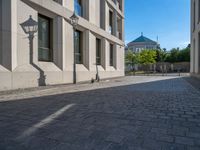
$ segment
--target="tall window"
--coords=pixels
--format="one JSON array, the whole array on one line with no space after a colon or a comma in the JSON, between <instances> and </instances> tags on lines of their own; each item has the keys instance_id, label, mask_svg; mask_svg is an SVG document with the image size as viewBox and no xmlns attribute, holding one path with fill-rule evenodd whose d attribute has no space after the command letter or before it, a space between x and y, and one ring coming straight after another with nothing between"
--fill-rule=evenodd
<instances>
[{"instance_id":1,"label":"tall window","mask_svg":"<svg viewBox=\"0 0 200 150\"><path fill-rule=\"evenodd\" d=\"M101 40L97 38L96 39L96 63L97 65L101 65Z\"/></svg>"},{"instance_id":2,"label":"tall window","mask_svg":"<svg viewBox=\"0 0 200 150\"><path fill-rule=\"evenodd\" d=\"M121 5L122 5L121 2L123 1L117 0L117 5L120 10L122 10Z\"/></svg>"},{"instance_id":3,"label":"tall window","mask_svg":"<svg viewBox=\"0 0 200 150\"><path fill-rule=\"evenodd\" d=\"M122 39L122 21L120 17L118 15L117 20L117 37L120 39Z\"/></svg>"},{"instance_id":4,"label":"tall window","mask_svg":"<svg viewBox=\"0 0 200 150\"><path fill-rule=\"evenodd\" d=\"M200 31L198 34L198 70L200 74Z\"/></svg>"},{"instance_id":5,"label":"tall window","mask_svg":"<svg viewBox=\"0 0 200 150\"><path fill-rule=\"evenodd\" d=\"M193 73L195 73L196 61L196 56L195 58L196 52L196 40L194 38L193 43Z\"/></svg>"},{"instance_id":6,"label":"tall window","mask_svg":"<svg viewBox=\"0 0 200 150\"><path fill-rule=\"evenodd\" d=\"M41 61L52 61L52 49L51 42L52 44L51 40L52 36L51 27L51 19L46 17L42 15L39 15L38 18L38 60Z\"/></svg>"},{"instance_id":7,"label":"tall window","mask_svg":"<svg viewBox=\"0 0 200 150\"><path fill-rule=\"evenodd\" d=\"M74 7L75 13L79 15L80 16L82 16L83 15L82 10L82 0L74 0Z\"/></svg>"},{"instance_id":8,"label":"tall window","mask_svg":"<svg viewBox=\"0 0 200 150\"><path fill-rule=\"evenodd\" d=\"M82 64L83 63L82 59L83 61L82 54L83 54L82 49L82 33L80 31L76 30L74 34L74 38L75 50L75 58L76 64Z\"/></svg>"},{"instance_id":9,"label":"tall window","mask_svg":"<svg viewBox=\"0 0 200 150\"><path fill-rule=\"evenodd\" d=\"M113 63L114 59L113 59L114 55L113 44L110 44L110 66L113 66L114 65L114 61Z\"/></svg>"},{"instance_id":10,"label":"tall window","mask_svg":"<svg viewBox=\"0 0 200 150\"><path fill-rule=\"evenodd\" d=\"M112 34L113 34L113 12L111 11L109 11L109 33Z\"/></svg>"}]
</instances>

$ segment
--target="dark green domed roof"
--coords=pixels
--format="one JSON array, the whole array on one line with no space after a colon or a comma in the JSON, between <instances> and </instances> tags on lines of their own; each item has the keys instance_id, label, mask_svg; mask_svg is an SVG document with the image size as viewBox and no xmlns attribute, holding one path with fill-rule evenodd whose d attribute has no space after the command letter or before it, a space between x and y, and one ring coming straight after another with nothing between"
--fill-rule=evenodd
<instances>
[{"instance_id":1,"label":"dark green domed roof","mask_svg":"<svg viewBox=\"0 0 200 150\"><path fill-rule=\"evenodd\" d=\"M132 43L141 43L139 42L144 43L144 42L147 43L145 42L152 43L156 43L154 44L158 43L142 35L140 37L131 42Z\"/></svg>"}]
</instances>

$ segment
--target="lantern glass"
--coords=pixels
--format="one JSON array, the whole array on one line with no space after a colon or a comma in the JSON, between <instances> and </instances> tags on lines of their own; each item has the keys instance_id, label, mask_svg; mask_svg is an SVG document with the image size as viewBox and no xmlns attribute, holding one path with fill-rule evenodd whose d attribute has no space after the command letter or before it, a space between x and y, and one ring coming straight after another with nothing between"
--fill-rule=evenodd
<instances>
[{"instance_id":1,"label":"lantern glass","mask_svg":"<svg viewBox=\"0 0 200 150\"><path fill-rule=\"evenodd\" d=\"M28 31L29 33L32 32L32 26L28 26Z\"/></svg>"}]
</instances>

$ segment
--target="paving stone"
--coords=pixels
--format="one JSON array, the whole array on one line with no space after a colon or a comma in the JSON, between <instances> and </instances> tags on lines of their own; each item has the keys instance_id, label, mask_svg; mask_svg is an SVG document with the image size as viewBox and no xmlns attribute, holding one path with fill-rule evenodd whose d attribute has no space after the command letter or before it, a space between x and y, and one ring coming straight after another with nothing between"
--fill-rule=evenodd
<instances>
[{"instance_id":1,"label":"paving stone","mask_svg":"<svg viewBox=\"0 0 200 150\"><path fill-rule=\"evenodd\" d=\"M127 150L128 148L128 146L126 145L122 145L113 143L109 145L109 148L108 146L106 150L125 150L126 149Z\"/></svg>"},{"instance_id":2,"label":"paving stone","mask_svg":"<svg viewBox=\"0 0 200 150\"><path fill-rule=\"evenodd\" d=\"M194 138L200 138L200 133L198 132L188 132L186 135L186 136Z\"/></svg>"},{"instance_id":3,"label":"paving stone","mask_svg":"<svg viewBox=\"0 0 200 150\"><path fill-rule=\"evenodd\" d=\"M162 133L163 134L167 134L167 130L166 129L158 128L153 128L152 127L151 132L161 134Z\"/></svg>"},{"instance_id":4,"label":"paving stone","mask_svg":"<svg viewBox=\"0 0 200 150\"><path fill-rule=\"evenodd\" d=\"M184 137L175 137L175 142L179 144L189 145L194 146L195 145L194 142L195 144L194 140L195 139Z\"/></svg>"},{"instance_id":5,"label":"paving stone","mask_svg":"<svg viewBox=\"0 0 200 150\"><path fill-rule=\"evenodd\" d=\"M162 143L158 141L150 139L145 139L143 143L142 147L150 150L157 150L158 148L158 150L162 148Z\"/></svg>"},{"instance_id":6,"label":"paving stone","mask_svg":"<svg viewBox=\"0 0 200 150\"><path fill-rule=\"evenodd\" d=\"M167 142L163 143L162 144L162 150L187 150L187 146L186 146L182 144L170 143L165 143Z\"/></svg>"},{"instance_id":7,"label":"paving stone","mask_svg":"<svg viewBox=\"0 0 200 150\"><path fill-rule=\"evenodd\" d=\"M194 139L195 143L195 145L196 145L200 147L200 139L198 138L199 139Z\"/></svg>"},{"instance_id":8,"label":"paving stone","mask_svg":"<svg viewBox=\"0 0 200 150\"><path fill-rule=\"evenodd\" d=\"M177 136L185 136L186 135L186 131L178 128L174 128L172 129L168 129L168 132L166 132L170 135Z\"/></svg>"},{"instance_id":9,"label":"paving stone","mask_svg":"<svg viewBox=\"0 0 200 150\"><path fill-rule=\"evenodd\" d=\"M199 150L200 148L200 147L196 147L198 146L194 147L188 147L188 149L186 150Z\"/></svg>"},{"instance_id":10,"label":"paving stone","mask_svg":"<svg viewBox=\"0 0 200 150\"><path fill-rule=\"evenodd\" d=\"M167 135L163 134L158 134L156 138L158 141L167 142L171 143L174 142L174 137L172 136Z\"/></svg>"},{"instance_id":11,"label":"paving stone","mask_svg":"<svg viewBox=\"0 0 200 150\"><path fill-rule=\"evenodd\" d=\"M108 141L116 143L121 143L123 140L124 138L125 137L117 134L111 134L113 135L109 135L106 139L106 141Z\"/></svg>"}]
</instances>

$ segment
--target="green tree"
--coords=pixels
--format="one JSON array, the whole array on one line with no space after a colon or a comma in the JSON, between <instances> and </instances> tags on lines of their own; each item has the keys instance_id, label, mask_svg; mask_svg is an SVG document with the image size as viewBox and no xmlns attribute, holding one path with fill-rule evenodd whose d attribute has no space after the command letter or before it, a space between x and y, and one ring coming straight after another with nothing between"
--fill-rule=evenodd
<instances>
[{"instance_id":1,"label":"green tree","mask_svg":"<svg viewBox=\"0 0 200 150\"><path fill-rule=\"evenodd\" d=\"M166 50L162 49L158 49L154 51L156 51L156 62L164 62L166 60L166 56L167 56Z\"/></svg>"},{"instance_id":2,"label":"green tree","mask_svg":"<svg viewBox=\"0 0 200 150\"><path fill-rule=\"evenodd\" d=\"M135 53L130 50L129 49L125 56L125 59L126 65L131 65L132 69L134 69L134 65L138 63L138 54Z\"/></svg>"},{"instance_id":3,"label":"green tree","mask_svg":"<svg viewBox=\"0 0 200 150\"><path fill-rule=\"evenodd\" d=\"M179 55L180 51L179 48L173 48L167 56L166 61L169 62L174 63L175 62L179 62Z\"/></svg>"},{"instance_id":4,"label":"green tree","mask_svg":"<svg viewBox=\"0 0 200 150\"><path fill-rule=\"evenodd\" d=\"M142 64L147 65L148 64L152 64L156 63L156 51L154 50L144 50L140 52L139 55L139 63Z\"/></svg>"},{"instance_id":5,"label":"green tree","mask_svg":"<svg viewBox=\"0 0 200 150\"><path fill-rule=\"evenodd\" d=\"M182 49L179 54L179 61L182 62L190 62L190 48L188 47L183 49Z\"/></svg>"},{"instance_id":6,"label":"green tree","mask_svg":"<svg viewBox=\"0 0 200 150\"><path fill-rule=\"evenodd\" d=\"M190 45L189 45L185 48L180 50L179 48L174 48L167 54L166 59L166 60L164 61L173 63L178 62L189 62L190 60Z\"/></svg>"}]
</instances>

